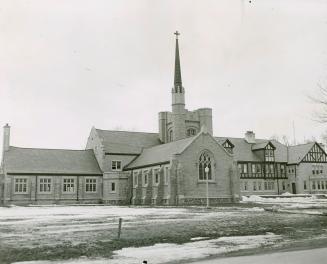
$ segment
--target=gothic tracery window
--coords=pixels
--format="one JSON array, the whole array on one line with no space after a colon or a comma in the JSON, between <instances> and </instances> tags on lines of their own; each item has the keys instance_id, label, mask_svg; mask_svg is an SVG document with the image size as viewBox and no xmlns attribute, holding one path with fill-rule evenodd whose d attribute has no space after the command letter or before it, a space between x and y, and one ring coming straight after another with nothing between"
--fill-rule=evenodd
<instances>
[{"instance_id":1,"label":"gothic tracery window","mask_svg":"<svg viewBox=\"0 0 327 264\"><path fill-rule=\"evenodd\" d=\"M206 166L209 169L208 174L208 180L212 180L212 160L208 152L204 152L200 155L199 162L199 180L205 181L206 179L207 181L207 176L205 170Z\"/></svg>"}]
</instances>

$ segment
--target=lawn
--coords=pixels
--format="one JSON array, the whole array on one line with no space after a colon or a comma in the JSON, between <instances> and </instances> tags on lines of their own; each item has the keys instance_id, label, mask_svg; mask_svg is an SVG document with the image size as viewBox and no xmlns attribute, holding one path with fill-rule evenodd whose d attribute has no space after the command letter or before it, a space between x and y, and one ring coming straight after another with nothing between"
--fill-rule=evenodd
<instances>
[{"instance_id":1,"label":"lawn","mask_svg":"<svg viewBox=\"0 0 327 264\"><path fill-rule=\"evenodd\" d=\"M0 207L0 263L43 260L52 261L56 260L60 263L75 263L70 259L76 260L80 263L109 263L104 261L110 259L110 263L141 263L142 258L146 258L153 263L162 263L170 261L185 261L223 254L237 254L242 251L271 249L291 247L297 243L308 241L312 245L321 243L327 239L327 217L318 214L326 204L321 206L317 209L310 204L308 208L302 207L304 213L291 214L287 213L276 213L264 211L262 204L256 205L252 203L232 206L216 207L207 209L198 207L180 208L164 208L124 207L102 206L97 205L79 206ZM121 239L117 239L119 217L123 219Z\"/></svg>"}]
</instances>

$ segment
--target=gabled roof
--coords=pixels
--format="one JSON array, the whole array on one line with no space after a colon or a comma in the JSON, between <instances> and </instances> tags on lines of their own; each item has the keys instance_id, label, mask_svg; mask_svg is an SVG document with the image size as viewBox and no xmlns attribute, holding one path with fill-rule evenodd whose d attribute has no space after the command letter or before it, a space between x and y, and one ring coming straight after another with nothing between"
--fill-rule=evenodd
<instances>
[{"instance_id":1,"label":"gabled roof","mask_svg":"<svg viewBox=\"0 0 327 264\"><path fill-rule=\"evenodd\" d=\"M263 141L265 142L257 143L253 144L252 146L252 150L260 150L265 149L269 144L273 149L277 149L276 148L270 141Z\"/></svg>"},{"instance_id":2,"label":"gabled roof","mask_svg":"<svg viewBox=\"0 0 327 264\"><path fill-rule=\"evenodd\" d=\"M288 163L291 164L295 164L301 162L302 160L311 149L316 143L315 142L311 142L309 143L292 146L289 147L289 158Z\"/></svg>"},{"instance_id":3,"label":"gabled roof","mask_svg":"<svg viewBox=\"0 0 327 264\"><path fill-rule=\"evenodd\" d=\"M148 148L157 145L161 144L158 133L133 132L121 131L115 131L95 129L98 135L102 141L104 148L105 153L129 154L140 154L143 148Z\"/></svg>"},{"instance_id":4,"label":"gabled roof","mask_svg":"<svg viewBox=\"0 0 327 264\"><path fill-rule=\"evenodd\" d=\"M257 139L256 140L257 143L253 144L254 143L249 143L243 138L218 137L214 137L218 142L218 143L222 144L228 139L234 146L233 150L234 158L235 160L240 161L262 161L262 158L255 152L257 151L252 151L252 146L257 145L257 147L260 147L265 146L271 142L275 147L275 161L278 162L287 162L287 147L284 145L280 143L275 140Z\"/></svg>"},{"instance_id":5,"label":"gabled roof","mask_svg":"<svg viewBox=\"0 0 327 264\"><path fill-rule=\"evenodd\" d=\"M11 147L8 151L5 152L4 159L4 168L7 173L16 173L29 174L33 173L38 174L67 174L102 175L101 171L94 155L93 150L73 150L51 149L23 148L15 147Z\"/></svg>"},{"instance_id":6,"label":"gabled roof","mask_svg":"<svg viewBox=\"0 0 327 264\"><path fill-rule=\"evenodd\" d=\"M127 166L124 168L127 170L135 168L146 167L144 166L158 164L162 163L169 162L173 154L180 154L199 134L197 136L191 137L160 145L149 148L143 149L143 150L140 156L138 157Z\"/></svg>"}]
</instances>

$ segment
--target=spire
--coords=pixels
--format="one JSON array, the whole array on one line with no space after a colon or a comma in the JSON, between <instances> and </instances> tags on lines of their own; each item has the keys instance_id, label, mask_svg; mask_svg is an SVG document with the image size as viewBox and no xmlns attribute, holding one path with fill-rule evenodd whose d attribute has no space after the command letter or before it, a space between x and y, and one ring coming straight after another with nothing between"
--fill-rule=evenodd
<instances>
[{"instance_id":1,"label":"spire","mask_svg":"<svg viewBox=\"0 0 327 264\"><path fill-rule=\"evenodd\" d=\"M181 70L180 63L179 50L178 37L180 34L177 30L174 34L176 35L176 42L175 59L175 65L174 80L174 84L175 92L180 92L181 94L183 89L182 86Z\"/></svg>"}]
</instances>

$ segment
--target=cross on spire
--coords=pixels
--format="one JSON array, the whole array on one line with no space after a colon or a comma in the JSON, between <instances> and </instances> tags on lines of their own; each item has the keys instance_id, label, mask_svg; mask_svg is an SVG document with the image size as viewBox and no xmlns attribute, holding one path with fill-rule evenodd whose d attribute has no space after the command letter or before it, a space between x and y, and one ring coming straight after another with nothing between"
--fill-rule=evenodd
<instances>
[{"instance_id":1,"label":"cross on spire","mask_svg":"<svg viewBox=\"0 0 327 264\"><path fill-rule=\"evenodd\" d=\"M176 39L178 39L178 36L181 34L177 31L173 33L176 35Z\"/></svg>"}]
</instances>

